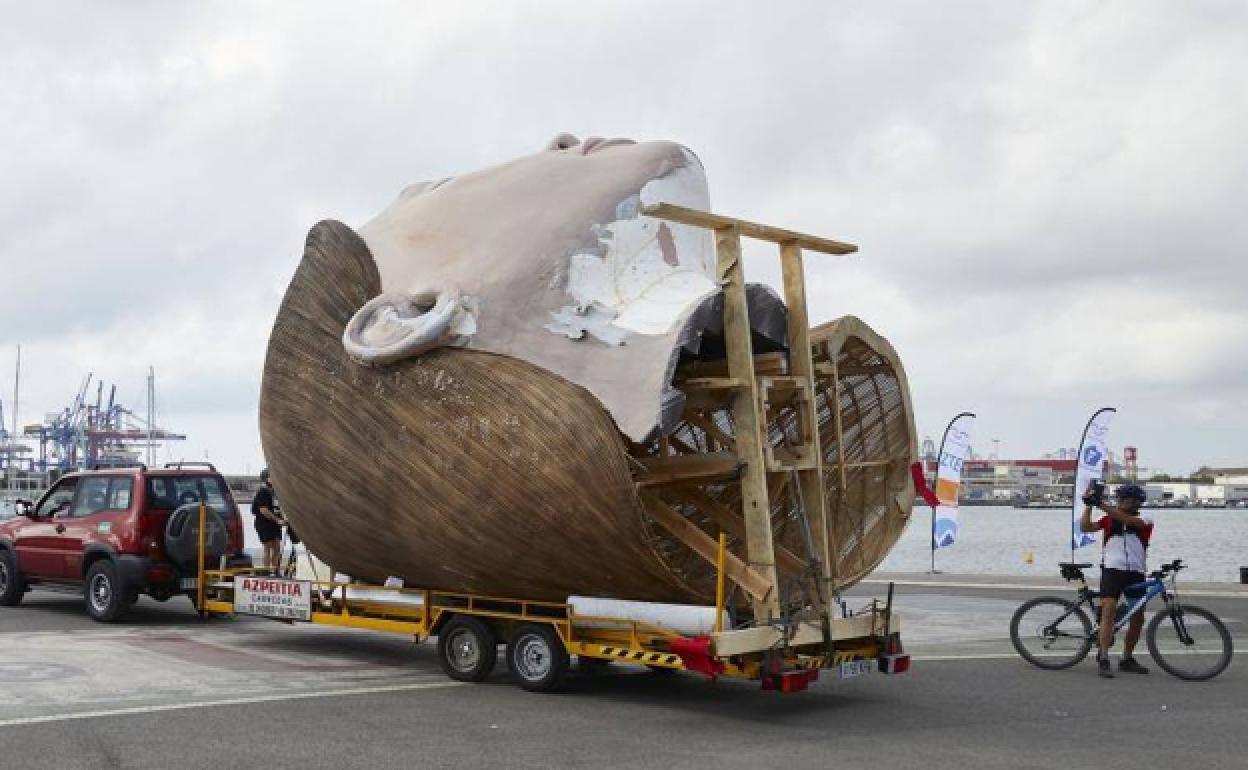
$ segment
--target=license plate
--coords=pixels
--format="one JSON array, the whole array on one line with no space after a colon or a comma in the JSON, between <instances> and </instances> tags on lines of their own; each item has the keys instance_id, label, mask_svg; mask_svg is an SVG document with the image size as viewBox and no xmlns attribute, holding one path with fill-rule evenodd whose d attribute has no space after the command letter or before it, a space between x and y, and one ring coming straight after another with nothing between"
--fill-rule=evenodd
<instances>
[{"instance_id":1,"label":"license plate","mask_svg":"<svg viewBox=\"0 0 1248 770\"><path fill-rule=\"evenodd\" d=\"M181 578L179 582L180 590L186 591L195 590L197 589L197 578Z\"/></svg>"},{"instance_id":2,"label":"license plate","mask_svg":"<svg viewBox=\"0 0 1248 770\"><path fill-rule=\"evenodd\" d=\"M866 659L868 660L851 661L840 664L839 669L839 678L844 679L856 677L874 671L874 660Z\"/></svg>"}]
</instances>

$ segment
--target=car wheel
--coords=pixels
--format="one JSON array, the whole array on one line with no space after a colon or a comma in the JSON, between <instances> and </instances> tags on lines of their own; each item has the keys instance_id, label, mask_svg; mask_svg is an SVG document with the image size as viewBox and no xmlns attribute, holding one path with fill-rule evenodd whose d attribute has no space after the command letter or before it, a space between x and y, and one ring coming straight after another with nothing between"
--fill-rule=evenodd
<instances>
[{"instance_id":1,"label":"car wheel","mask_svg":"<svg viewBox=\"0 0 1248 770\"><path fill-rule=\"evenodd\" d=\"M128 594L120 582L115 565L109 559L100 559L92 564L88 570L84 585L87 614L95 620L102 622L114 622L120 620L129 607Z\"/></svg>"},{"instance_id":2,"label":"car wheel","mask_svg":"<svg viewBox=\"0 0 1248 770\"><path fill-rule=\"evenodd\" d=\"M19 604L24 596L25 590L22 579L17 569L16 561L12 553L6 549L0 551L0 606L15 606Z\"/></svg>"}]
</instances>

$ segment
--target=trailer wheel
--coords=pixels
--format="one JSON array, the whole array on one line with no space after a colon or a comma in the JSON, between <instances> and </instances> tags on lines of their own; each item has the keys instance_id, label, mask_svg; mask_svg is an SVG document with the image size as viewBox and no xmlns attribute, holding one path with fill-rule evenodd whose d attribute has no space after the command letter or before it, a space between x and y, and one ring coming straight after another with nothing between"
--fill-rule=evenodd
<instances>
[{"instance_id":1,"label":"trailer wheel","mask_svg":"<svg viewBox=\"0 0 1248 770\"><path fill-rule=\"evenodd\" d=\"M512 636L507 649L509 667L513 680L526 691L545 692L557 689L569 667L569 656L559 636L551 626L544 624L525 624L518 627Z\"/></svg>"},{"instance_id":2,"label":"trailer wheel","mask_svg":"<svg viewBox=\"0 0 1248 770\"><path fill-rule=\"evenodd\" d=\"M438 634L439 659L444 672L454 680L468 682L481 682L489 676L496 664L498 640L490 627L478 618L466 616L457 616L450 619Z\"/></svg>"}]
</instances>

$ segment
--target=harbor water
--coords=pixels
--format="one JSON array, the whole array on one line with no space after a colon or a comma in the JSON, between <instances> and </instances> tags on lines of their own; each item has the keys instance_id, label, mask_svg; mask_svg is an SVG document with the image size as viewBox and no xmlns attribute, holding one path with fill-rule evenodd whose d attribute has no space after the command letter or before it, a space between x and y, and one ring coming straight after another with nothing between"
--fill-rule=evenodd
<instances>
[{"instance_id":1,"label":"harbor water","mask_svg":"<svg viewBox=\"0 0 1248 770\"><path fill-rule=\"evenodd\" d=\"M936 567L941 573L1049 577L1060 580L1056 563L1070 560L1070 511L1054 509L1017 509L1009 507L970 507L959 510L961 525L958 542L936 552ZM1157 522L1148 556L1150 567L1180 557L1189 567L1181 573L1180 580L1207 582L1238 582L1240 565L1248 566L1248 509L1148 509ZM915 506L910 524L879 570L906 574L927 572L930 565L930 508ZM249 505L239 504L244 516L247 551L257 555L261 549L252 522ZM1076 560L1100 564L1100 541L1076 552ZM1032 563L1026 561L1030 550Z\"/></svg>"},{"instance_id":2,"label":"harbor water","mask_svg":"<svg viewBox=\"0 0 1248 770\"><path fill-rule=\"evenodd\" d=\"M1017 509L1010 507L968 507L959 509L960 530L956 544L936 551L936 570L947 573L1052 577L1060 580L1056 563L1071 560L1071 513L1069 509ZM1248 509L1146 509L1155 519L1155 527L1147 558L1151 568L1179 557L1189 567L1180 574L1180 581L1239 582L1239 566L1248 566ZM916 505L906 531L879 569L888 572L927 572L930 568L930 508ZM1075 560L1100 564L1100 540L1095 544L1076 551ZM1032 564L1026 563L1030 551Z\"/></svg>"},{"instance_id":3,"label":"harbor water","mask_svg":"<svg viewBox=\"0 0 1248 770\"><path fill-rule=\"evenodd\" d=\"M1058 577L1057 562L1070 560L1070 510L1053 509L1021 509L983 506L963 508L959 510L960 529L957 543L936 552L936 569L943 573L1010 576ZM1180 579L1204 582L1239 582L1239 567L1248 567L1248 509L1148 509L1157 523L1148 555L1150 567L1181 557L1187 566ZM926 573L930 567L930 508L915 506L910 523L895 547L879 567L879 571L894 573ZM248 504L238 503L244 519L245 549L255 555L261 551ZM1075 560L1100 564L1100 549L1099 542L1076 552ZM13 514L6 506L0 518Z\"/></svg>"}]
</instances>

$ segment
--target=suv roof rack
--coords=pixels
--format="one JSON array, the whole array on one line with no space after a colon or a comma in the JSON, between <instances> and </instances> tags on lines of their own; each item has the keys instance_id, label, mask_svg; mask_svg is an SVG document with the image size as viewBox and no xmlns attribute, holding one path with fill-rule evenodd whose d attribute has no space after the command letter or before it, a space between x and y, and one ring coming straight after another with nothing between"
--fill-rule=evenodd
<instances>
[{"instance_id":1,"label":"suv roof rack","mask_svg":"<svg viewBox=\"0 0 1248 770\"><path fill-rule=\"evenodd\" d=\"M164 468L181 470L182 468L191 466L198 467L205 467L214 472L217 470L211 462L201 461L178 461L164 464Z\"/></svg>"},{"instance_id":2,"label":"suv roof rack","mask_svg":"<svg viewBox=\"0 0 1248 770\"><path fill-rule=\"evenodd\" d=\"M141 462L98 463L98 461L87 469L92 471L131 468L137 468L146 471L148 466Z\"/></svg>"}]
</instances>

